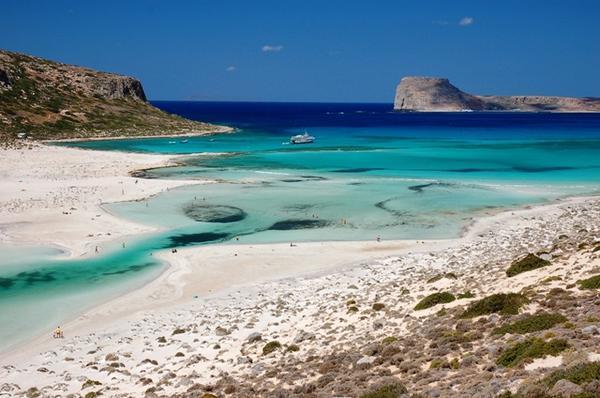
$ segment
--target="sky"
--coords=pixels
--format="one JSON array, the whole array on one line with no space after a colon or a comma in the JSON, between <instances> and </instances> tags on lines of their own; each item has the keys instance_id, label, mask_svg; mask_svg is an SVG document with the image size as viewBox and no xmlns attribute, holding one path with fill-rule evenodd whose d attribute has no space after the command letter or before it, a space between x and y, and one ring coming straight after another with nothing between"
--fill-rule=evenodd
<instances>
[{"instance_id":1,"label":"sky","mask_svg":"<svg viewBox=\"0 0 600 398\"><path fill-rule=\"evenodd\" d=\"M151 100L374 102L393 102L395 86L403 76L416 75L448 77L457 87L474 94L600 96L600 1L569 0L421 1L260 0L162 1L59 1L4 0L0 9L0 48L101 70L134 76L142 81L147 95Z\"/></svg>"}]
</instances>

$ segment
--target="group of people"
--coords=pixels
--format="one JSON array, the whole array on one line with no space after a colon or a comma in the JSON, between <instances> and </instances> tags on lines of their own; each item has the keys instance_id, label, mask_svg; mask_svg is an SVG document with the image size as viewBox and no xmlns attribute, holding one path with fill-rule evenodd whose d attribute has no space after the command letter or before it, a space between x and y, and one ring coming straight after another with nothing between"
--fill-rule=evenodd
<instances>
[{"instance_id":1,"label":"group of people","mask_svg":"<svg viewBox=\"0 0 600 398\"><path fill-rule=\"evenodd\" d=\"M60 326L57 326L53 333L53 338L64 338L64 333Z\"/></svg>"}]
</instances>

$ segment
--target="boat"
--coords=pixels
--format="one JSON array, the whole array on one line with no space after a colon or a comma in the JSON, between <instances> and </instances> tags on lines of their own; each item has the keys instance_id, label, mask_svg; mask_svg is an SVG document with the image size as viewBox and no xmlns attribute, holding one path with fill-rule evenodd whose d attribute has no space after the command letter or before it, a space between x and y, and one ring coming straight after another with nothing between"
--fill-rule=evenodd
<instances>
[{"instance_id":1,"label":"boat","mask_svg":"<svg viewBox=\"0 0 600 398\"><path fill-rule=\"evenodd\" d=\"M186 139L184 139L179 142L181 143L188 143L188 140Z\"/></svg>"},{"instance_id":2,"label":"boat","mask_svg":"<svg viewBox=\"0 0 600 398\"><path fill-rule=\"evenodd\" d=\"M305 130L304 134L295 135L290 138L290 143L293 144L307 144L312 143L315 141L315 137L309 135Z\"/></svg>"}]
</instances>

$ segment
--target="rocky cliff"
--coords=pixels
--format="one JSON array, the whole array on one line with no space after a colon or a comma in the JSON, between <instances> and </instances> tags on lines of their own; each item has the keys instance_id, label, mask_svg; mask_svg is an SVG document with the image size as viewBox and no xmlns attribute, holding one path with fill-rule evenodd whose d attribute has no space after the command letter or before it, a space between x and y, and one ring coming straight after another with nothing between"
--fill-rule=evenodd
<instances>
[{"instance_id":1,"label":"rocky cliff","mask_svg":"<svg viewBox=\"0 0 600 398\"><path fill-rule=\"evenodd\" d=\"M405 77L401 81L396 90L394 109L400 111L435 112L474 111L515 111L538 112L600 112L600 98L578 98L547 96L479 96L465 93L450 83L448 79L429 77Z\"/></svg>"},{"instance_id":2,"label":"rocky cliff","mask_svg":"<svg viewBox=\"0 0 600 398\"><path fill-rule=\"evenodd\" d=\"M133 78L110 73L100 72L77 66L63 64L27 55L0 50L0 141L7 141L24 134L35 139L61 139L124 136L142 136L184 134L198 134L224 130L217 126L193 121L163 112L148 103L141 82Z\"/></svg>"}]
</instances>

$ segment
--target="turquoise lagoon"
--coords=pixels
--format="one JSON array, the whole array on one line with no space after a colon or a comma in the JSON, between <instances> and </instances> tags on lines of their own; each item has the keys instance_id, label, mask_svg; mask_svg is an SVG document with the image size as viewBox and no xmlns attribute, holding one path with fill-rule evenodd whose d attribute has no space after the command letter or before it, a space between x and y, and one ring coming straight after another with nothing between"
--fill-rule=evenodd
<instances>
[{"instance_id":1,"label":"turquoise lagoon","mask_svg":"<svg viewBox=\"0 0 600 398\"><path fill-rule=\"evenodd\" d=\"M600 117L592 115L452 114L433 115L393 114L385 104L289 104L157 103L166 110L188 117L232 125L239 128L234 134L182 139L165 138L68 143L81 148L186 155L179 166L143 171L139 178L192 179L218 181L170 190L147 200L106 205L108 211L137 222L161 227L160 232L131 239L123 248L120 241L109 245L101 255L87 259L65 260L55 253L32 248L12 249L0 264L0 349L6 348L50 328L101 301L135 288L157 276L165 266L153 259L156 251L191 245L336 240L407 239L456 238L471 219L487 211L543 202L566 196L597 194L600 188ZM288 145L289 136L302 131L305 126L318 141L309 145Z\"/></svg>"}]
</instances>

